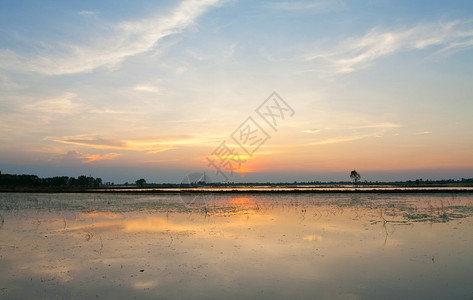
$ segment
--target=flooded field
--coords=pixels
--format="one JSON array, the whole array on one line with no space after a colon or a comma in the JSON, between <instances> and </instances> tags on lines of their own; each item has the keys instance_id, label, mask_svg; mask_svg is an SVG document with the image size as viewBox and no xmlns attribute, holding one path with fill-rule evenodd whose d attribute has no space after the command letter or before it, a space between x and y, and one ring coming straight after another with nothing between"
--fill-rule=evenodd
<instances>
[{"instance_id":1,"label":"flooded field","mask_svg":"<svg viewBox=\"0 0 473 300\"><path fill-rule=\"evenodd\" d=\"M453 194L285 194L193 195L87 194L5 194L0 194L0 299L221 299L256 299L473 299L473 193Z\"/></svg>"}]
</instances>

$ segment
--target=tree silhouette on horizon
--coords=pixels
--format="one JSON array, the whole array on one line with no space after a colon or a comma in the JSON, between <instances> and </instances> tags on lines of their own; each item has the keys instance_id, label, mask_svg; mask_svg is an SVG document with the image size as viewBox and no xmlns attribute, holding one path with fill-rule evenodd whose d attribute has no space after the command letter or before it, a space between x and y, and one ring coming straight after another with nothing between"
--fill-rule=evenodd
<instances>
[{"instance_id":1,"label":"tree silhouette on horizon","mask_svg":"<svg viewBox=\"0 0 473 300\"><path fill-rule=\"evenodd\" d=\"M135 181L137 182L135 182L137 186L142 187L146 184L146 180L142 178L138 180Z\"/></svg>"},{"instance_id":2,"label":"tree silhouette on horizon","mask_svg":"<svg viewBox=\"0 0 473 300\"><path fill-rule=\"evenodd\" d=\"M352 172L351 170L350 177L353 181L355 185L357 185L359 180L360 180L361 176L356 170L353 170Z\"/></svg>"}]
</instances>

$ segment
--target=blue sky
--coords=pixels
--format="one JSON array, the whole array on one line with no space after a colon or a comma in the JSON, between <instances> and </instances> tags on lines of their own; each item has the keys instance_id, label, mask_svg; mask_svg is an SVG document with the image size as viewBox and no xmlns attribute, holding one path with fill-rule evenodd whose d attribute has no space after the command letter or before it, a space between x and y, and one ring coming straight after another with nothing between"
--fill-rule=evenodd
<instances>
[{"instance_id":1,"label":"blue sky","mask_svg":"<svg viewBox=\"0 0 473 300\"><path fill-rule=\"evenodd\" d=\"M1 1L0 6L0 167L1 172L34 173L42 176L91 174L115 182L133 181L142 176L153 182L177 182L189 172L203 170L218 177L206 159L249 116L257 117L255 110L273 91L277 91L296 113L280 124L277 132L236 170L232 180L259 181L344 180L354 167L368 180L388 180L424 178L473 177L473 100L473 59L473 1L227 1L209 0L202 1Z\"/></svg>"}]
</instances>

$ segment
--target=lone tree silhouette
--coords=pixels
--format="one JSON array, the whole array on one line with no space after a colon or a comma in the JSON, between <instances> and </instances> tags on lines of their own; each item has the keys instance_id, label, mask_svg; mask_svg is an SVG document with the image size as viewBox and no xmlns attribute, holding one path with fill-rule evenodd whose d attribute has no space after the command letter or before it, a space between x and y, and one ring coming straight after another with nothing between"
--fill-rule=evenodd
<instances>
[{"instance_id":1,"label":"lone tree silhouette","mask_svg":"<svg viewBox=\"0 0 473 300\"><path fill-rule=\"evenodd\" d=\"M353 181L355 185L357 185L359 180L360 180L361 176L356 170L352 170L354 171L351 171L350 177Z\"/></svg>"}]
</instances>

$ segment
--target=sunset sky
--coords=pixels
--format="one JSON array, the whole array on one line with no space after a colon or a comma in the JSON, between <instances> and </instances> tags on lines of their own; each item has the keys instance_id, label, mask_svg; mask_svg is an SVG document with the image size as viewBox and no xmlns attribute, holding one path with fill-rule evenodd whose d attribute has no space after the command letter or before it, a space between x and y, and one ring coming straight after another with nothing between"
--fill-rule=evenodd
<instances>
[{"instance_id":1,"label":"sunset sky","mask_svg":"<svg viewBox=\"0 0 473 300\"><path fill-rule=\"evenodd\" d=\"M152 1L15 1L0 1L0 170L4 173L36 174L43 177L90 175L118 183L144 178L149 182L179 182L187 173L203 171L216 182L223 179L208 161L214 159L233 163L235 170L229 181L256 182L349 180L349 172L355 168L365 180L431 179L473 177L473 1L394 1L384 0L354 1L255 1L248 0ZM270 126L256 110L267 108L263 103L275 91L286 105L283 116L276 117L277 126ZM249 117L253 128L259 128L261 146L248 154L233 138L239 134ZM233 153L214 157L223 141Z\"/></svg>"}]
</instances>

